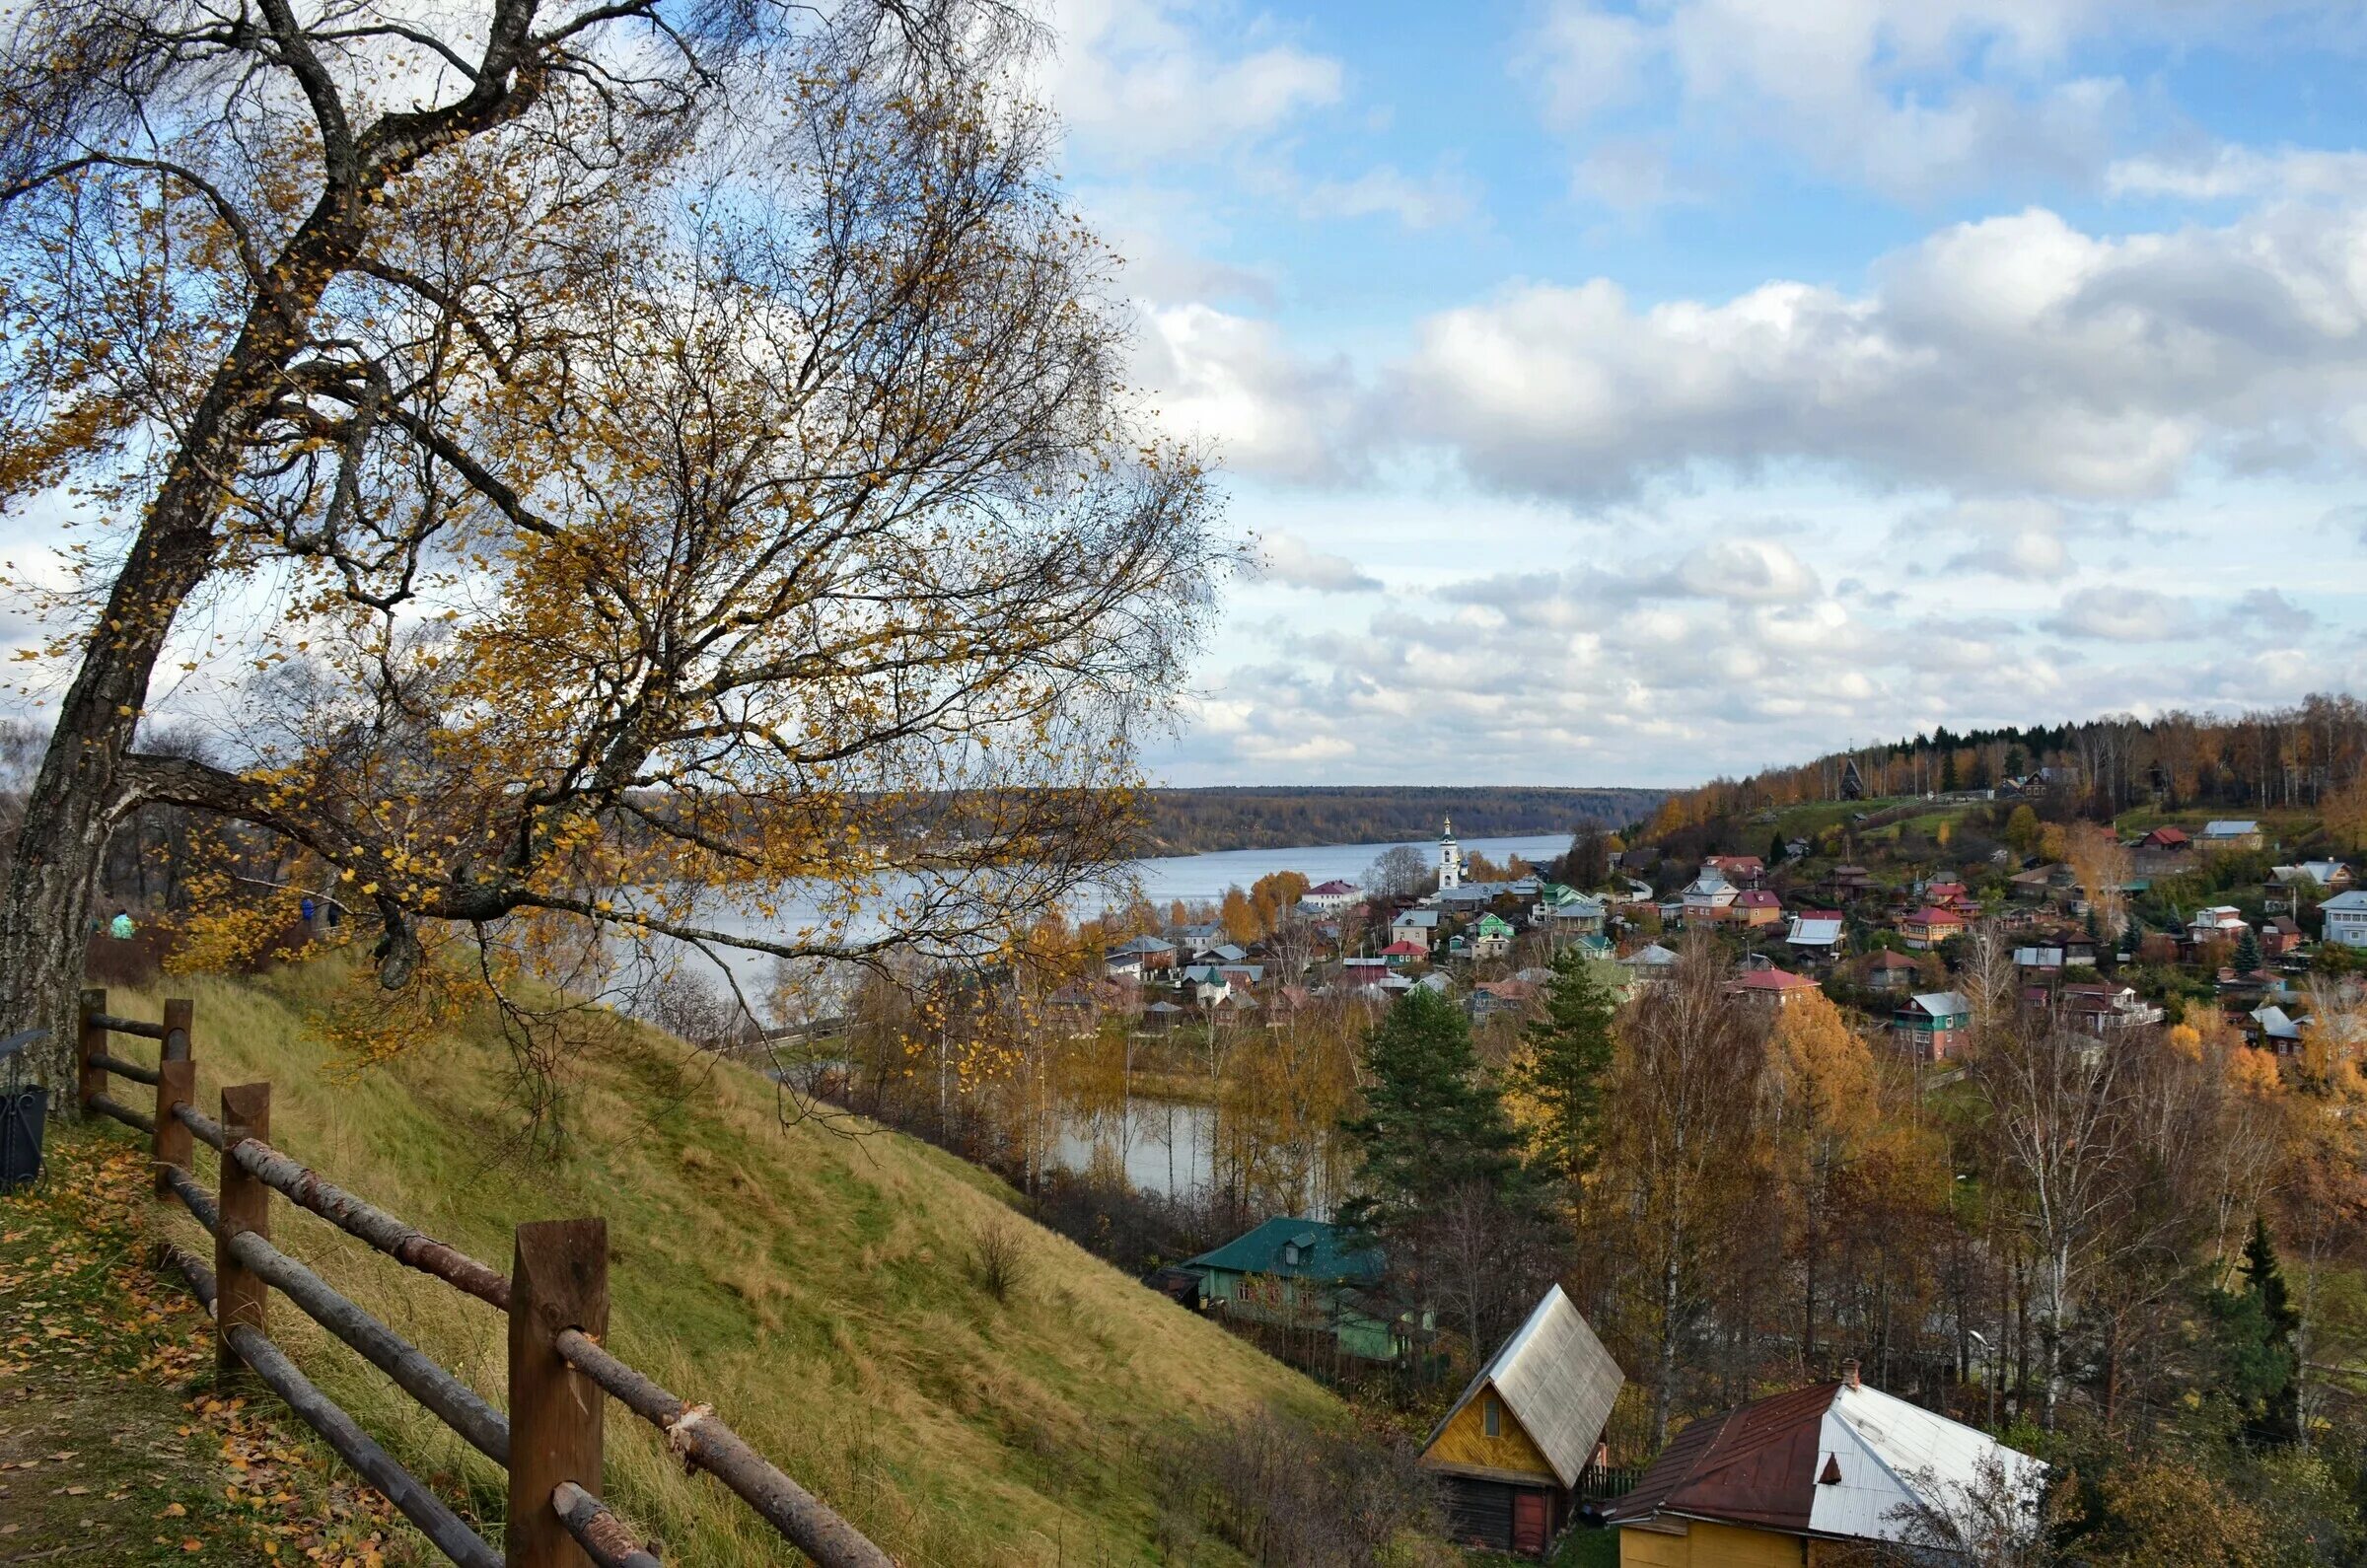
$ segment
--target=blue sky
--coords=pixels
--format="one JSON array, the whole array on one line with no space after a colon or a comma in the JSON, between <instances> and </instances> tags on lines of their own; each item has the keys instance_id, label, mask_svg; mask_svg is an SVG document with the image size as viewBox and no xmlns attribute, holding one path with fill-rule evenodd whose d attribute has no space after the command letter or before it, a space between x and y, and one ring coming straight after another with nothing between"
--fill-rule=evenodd
<instances>
[{"instance_id":1,"label":"blue sky","mask_svg":"<svg viewBox=\"0 0 2367 1568\"><path fill-rule=\"evenodd\" d=\"M1684 782L1918 728L2271 702L2367 681L2367 144L2356 106L2367 55L2367 6L2209 0L1551 0L1494 7L1061 3L1041 91L1066 121L1065 174L1078 202L1121 252L1143 334L1136 376L1162 422L1217 453L1234 521L1263 540L1265 571L1237 586L1154 772L1172 782Z\"/></svg>"}]
</instances>

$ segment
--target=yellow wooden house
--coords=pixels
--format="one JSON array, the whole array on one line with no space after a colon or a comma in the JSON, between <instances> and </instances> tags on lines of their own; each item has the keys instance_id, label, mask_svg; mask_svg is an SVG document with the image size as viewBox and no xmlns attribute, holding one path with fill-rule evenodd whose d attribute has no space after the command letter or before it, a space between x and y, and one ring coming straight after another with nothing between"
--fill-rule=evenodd
<instances>
[{"instance_id":1,"label":"yellow wooden house","mask_svg":"<svg viewBox=\"0 0 2367 1568\"><path fill-rule=\"evenodd\" d=\"M2027 1506L2034 1529L2044 1466L1976 1430L1861 1384L1853 1361L1839 1379L1765 1398L1687 1425L1672 1440L1630 1492L1607 1510L1608 1522L1618 1529L1620 1568L1800 1568L1861 1559L1865 1543L1879 1541L1944 1548L1948 1517L1974 1488L2007 1485L2012 1506ZM1956 1561L1942 1550L1934 1561Z\"/></svg>"},{"instance_id":2,"label":"yellow wooden house","mask_svg":"<svg viewBox=\"0 0 2367 1568\"><path fill-rule=\"evenodd\" d=\"M1442 1478L1452 1537L1460 1542L1541 1557L1571 1517L1579 1477L1591 1461L1623 1380L1620 1370L1557 1284L1479 1371L1430 1436L1418 1462Z\"/></svg>"}]
</instances>

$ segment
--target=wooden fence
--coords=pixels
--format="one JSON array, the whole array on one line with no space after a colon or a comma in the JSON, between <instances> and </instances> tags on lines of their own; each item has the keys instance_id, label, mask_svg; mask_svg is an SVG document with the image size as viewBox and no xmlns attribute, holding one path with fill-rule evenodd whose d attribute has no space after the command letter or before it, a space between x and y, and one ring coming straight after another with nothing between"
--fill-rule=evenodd
<instances>
[{"instance_id":1,"label":"wooden fence","mask_svg":"<svg viewBox=\"0 0 2367 1568\"><path fill-rule=\"evenodd\" d=\"M270 1143L270 1085L222 1087L218 1121L196 1108L191 1002L168 999L159 1023L108 1014L105 990L83 992L77 1059L80 1106L150 1136L158 1196L180 1202L216 1242L211 1264L170 1245L159 1248L214 1318L221 1376L252 1372L452 1561L469 1568L659 1568L658 1560L601 1504L606 1395L659 1429L685 1464L711 1474L824 1568L891 1568L892 1558L742 1440L708 1406L684 1401L608 1352L607 1232L605 1219L556 1220L518 1226L508 1276L326 1181ZM270 1241L274 1193L404 1263L506 1315L508 1330L507 1415ZM448 1505L410 1475L341 1408L325 1397L267 1336L274 1291L360 1354L509 1476L503 1552L497 1552ZM108 1053L111 1033L157 1040L160 1062L152 1068ZM208 1193L193 1176L192 1139L221 1152L219 1188ZM146 1113L108 1096L110 1076L154 1088L154 1110Z\"/></svg>"}]
</instances>

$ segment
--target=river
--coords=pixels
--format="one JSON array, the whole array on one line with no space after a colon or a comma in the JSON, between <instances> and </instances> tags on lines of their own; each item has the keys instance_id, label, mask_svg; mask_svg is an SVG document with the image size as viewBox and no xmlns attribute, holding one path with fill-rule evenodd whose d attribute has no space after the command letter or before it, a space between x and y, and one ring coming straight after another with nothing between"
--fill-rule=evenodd
<instances>
[{"instance_id":1,"label":"river","mask_svg":"<svg viewBox=\"0 0 2367 1568\"><path fill-rule=\"evenodd\" d=\"M1215 903L1233 887L1248 889L1260 878L1279 871L1298 871L1314 886L1332 880L1358 881L1380 856L1396 847L1412 847L1434 865L1437 845L1434 839L1236 850L1140 860L1128 867L1128 874L1151 903L1162 909L1179 898L1190 903ZM746 910L721 905L707 911L706 922L721 930L757 935L795 932L800 925L822 925L823 912L814 899L792 895L781 898L777 917L770 921ZM1550 833L1462 840L1465 855L1481 854L1499 865L1515 855L1538 865L1554 860L1568 848L1567 834ZM772 962L764 955L719 949L716 955L726 961L752 1002L770 994ZM877 931L877 923L858 917L847 925L847 935L858 939ZM1121 882L1099 893L1107 907L1122 902L1127 891ZM894 881L882 891L881 906L891 903L904 889Z\"/></svg>"},{"instance_id":2,"label":"river","mask_svg":"<svg viewBox=\"0 0 2367 1568\"><path fill-rule=\"evenodd\" d=\"M1131 871L1146 896L1161 906L1179 897L1193 902L1218 900L1230 887L1248 888L1260 878L1279 871L1298 871L1314 886L1332 880L1358 882L1378 857L1396 847L1412 847L1434 865L1437 848L1436 839L1223 851L1184 856L1152 858L1134 863ZM1479 854L1499 864L1516 855L1537 865L1558 859L1570 845L1567 832L1461 840L1466 856Z\"/></svg>"}]
</instances>

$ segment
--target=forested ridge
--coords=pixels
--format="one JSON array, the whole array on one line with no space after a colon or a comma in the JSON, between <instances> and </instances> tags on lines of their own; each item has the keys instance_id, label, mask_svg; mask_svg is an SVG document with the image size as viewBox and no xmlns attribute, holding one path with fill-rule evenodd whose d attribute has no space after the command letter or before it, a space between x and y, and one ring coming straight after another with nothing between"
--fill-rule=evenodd
<instances>
[{"instance_id":1,"label":"forested ridge","mask_svg":"<svg viewBox=\"0 0 2367 1568\"><path fill-rule=\"evenodd\" d=\"M1144 805L1144 853L1163 855L1321 844L1380 842L1436 835L1444 819L1451 818L1458 835L1470 838L1569 831L1588 821L1615 827L1647 819L1670 794L1667 790L1608 787L1574 788L1535 786L1428 787L1387 786L1305 787L1249 787L1150 790Z\"/></svg>"},{"instance_id":2,"label":"forested ridge","mask_svg":"<svg viewBox=\"0 0 2367 1568\"><path fill-rule=\"evenodd\" d=\"M2358 781L2367 774L2367 703L2352 695L2318 693L2290 706L2226 714L2172 710L2147 719L2124 713L2076 722L1951 731L1947 726L1893 741L1877 741L1735 779L1721 778L1663 799L1659 828L1711 820L1739 811L1841 798L1844 773L1854 763L1866 798L1985 790L2051 768L2051 781L2087 794L2095 815L2108 816L2132 808L2331 811L2363 806Z\"/></svg>"}]
</instances>

